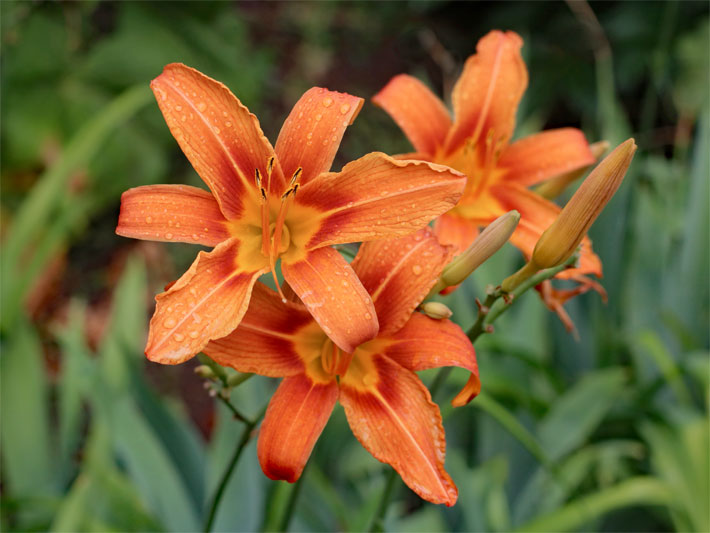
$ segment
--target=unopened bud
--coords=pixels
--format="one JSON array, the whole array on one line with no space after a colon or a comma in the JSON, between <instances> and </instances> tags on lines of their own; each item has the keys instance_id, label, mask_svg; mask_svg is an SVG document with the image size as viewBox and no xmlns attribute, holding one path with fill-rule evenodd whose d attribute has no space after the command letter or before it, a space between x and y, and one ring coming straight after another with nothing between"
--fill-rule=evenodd
<instances>
[{"instance_id":1,"label":"unopened bud","mask_svg":"<svg viewBox=\"0 0 710 533\"><path fill-rule=\"evenodd\" d=\"M446 319L450 318L453 314L451 310L445 305L443 303L430 301L431 302L426 302L421 305L420 308L424 314L433 319L439 320Z\"/></svg>"},{"instance_id":2,"label":"unopened bud","mask_svg":"<svg viewBox=\"0 0 710 533\"><path fill-rule=\"evenodd\" d=\"M195 374L202 378L214 381L217 377L210 367L206 365L198 365L194 370Z\"/></svg>"},{"instance_id":3,"label":"unopened bud","mask_svg":"<svg viewBox=\"0 0 710 533\"><path fill-rule=\"evenodd\" d=\"M623 180L637 147L633 139L630 139L620 145L599 164L584 181L555 220L538 241L533 252L532 259L539 269L554 267L561 264L573 254L589 228L614 194Z\"/></svg>"},{"instance_id":4,"label":"unopened bud","mask_svg":"<svg viewBox=\"0 0 710 533\"><path fill-rule=\"evenodd\" d=\"M458 285L505 244L513 233L520 219L519 211L512 210L499 217L489 224L466 250L459 255L448 265L444 268L437 283L429 295L435 294L447 287Z\"/></svg>"},{"instance_id":5,"label":"unopened bud","mask_svg":"<svg viewBox=\"0 0 710 533\"><path fill-rule=\"evenodd\" d=\"M541 184L533 190L535 193L547 199L553 199L560 195L567 187L587 172L591 165L589 165L555 177ZM608 151L610 144L608 141L600 141L590 145L589 147L596 162Z\"/></svg>"}]
</instances>

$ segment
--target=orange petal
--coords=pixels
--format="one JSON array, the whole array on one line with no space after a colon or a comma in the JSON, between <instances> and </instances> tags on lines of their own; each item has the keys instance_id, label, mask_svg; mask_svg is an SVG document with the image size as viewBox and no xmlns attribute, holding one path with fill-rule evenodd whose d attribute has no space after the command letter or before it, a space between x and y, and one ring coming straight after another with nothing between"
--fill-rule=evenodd
<instances>
[{"instance_id":1,"label":"orange petal","mask_svg":"<svg viewBox=\"0 0 710 533\"><path fill-rule=\"evenodd\" d=\"M338 397L338 386L335 380L325 383L316 383L304 374L284 378L270 402L260 429L257 450L258 457L263 471L270 479L294 482L299 478L317 440L326 424Z\"/></svg>"},{"instance_id":2,"label":"orange petal","mask_svg":"<svg viewBox=\"0 0 710 533\"><path fill-rule=\"evenodd\" d=\"M448 111L441 100L425 85L417 79L411 76L403 74L393 77L388 84L371 100L377 105L383 108L393 119L403 131L414 147L417 152L421 152L433 156L439 147L443 145L447 134L451 126L451 120Z\"/></svg>"},{"instance_id":3,"label":"orange petal","mask_svg":"<svg viewBox=\"0 0 710 533\"><path fill-rule=\"evenodd\" d=\"M479 232L477 224L473 220L464 218L451 213L445 213L436 219L434 223L434 231L442 245L453 245L455 250L455 256L467 249L477 237Z\"/></svg>"},{"instance_id":4,"label":"orange petal","mask_svg":"<svg viewBox=\"0 0 710 533\"><path fill-rule=\"evenodd\" d=\"M261 272L246 272L239 269L236 263L239 241L231 239L221 243L210 252L200 252L188 271L167 291L156 296L156 310L151 320L146 355L151 361L167 364L178 364L200 352L210 340L225 336L236 328L247 308L253 285Z\"/></svg>"},{"instance_id":5,"label":"orange petal","mask_svg":"<svg viewBox=\"0 0 710 533\"><path fill-rule=\"evenodd\" d=\"M311 249L333 244L348 243L409 234L423 227L434 218L452 208L461 196L465 183L465 176L447 167L420 161L399 161L381 153L371 153L346 165L340 173L322 174L302 189L296 197L296 202L313 207L323 212L319 229L306 246Z\"/></svg>"},{"instance_id":6,"label":"orange petal","mask_svg":"<svg viewBox=\"0 0 710 533\"><path fill-rule=\"evenodd\" d=\"M438 407L431 400L429 392L416 375L383 355L358 352L354 357L359 359L353 371L345 374L340 381L340 401L344 408L350 426L358 440L376 459L390 464L401 476L404 482L422 498L434 503L443 503L451 507L457 500L457 490L453 482L444 469L445 447L445 436ZM368 370L358 372L358 367Z\"/></svg>"},{"instance_id":7,"label":"orange petal","mask_svg":"<svg viewBox=\"0 0 710 533\"><path fill-rule=\"evenodd\" d=\"M312 317L301 304L283 303L279 295L258 281L254 287L248 309L237 329L225 337L210 341L203 351L222 366L229 366L241 372L249 372L271 377L281 377L294 375L305 371L304 363L297 352L296 343L299 332L306 326L313 323Z\"/></svg>"},{"instance_id":8,"label":"orange petal","mask_svg":"<svg viewBox=\"0 0 710 533\"><path fill-rule=\"evenodd\" d=\"M550 130L526 137L513 143L504 150L498 163L498 167L507 171L502 179L515 182L524 186L530 186L564 173L576 170L594 163L595 159L583 134L580 130L573 128L561 128L563 129Z\"/></svg>"},{"instance_id":9,"label":"orange petal","mask_svg":"<svg viewBox=\"0 0 710 533\"><path fill-rule=\"evenodd\" d=\"M354 120L363 104L363 99L344 93L335 92L322 88L314 87L306 92L294 107L282 127L276 145L276 150L286 178L290 178L300 166L303 170L299 181L302 186L321 173L329 171L346 129Z\"/></svg>"},{"instance_id":10,"label":"orange petal","mask_svg":"<svg viewBox=\"0 0 710 533\"><path fill-rule=\"evenodd\" d=\"M413 234L400 238L367 242L361 246L352 266L374 303L380 325L379 336L391 334L402 327L436 282L441 271L451 258L453 250L441 246L429 228L424 228Z\"/></svg>"},{"instance_id":11,"label":"orange petal","mask_svg":"<svg viewBox=\"0 0 710 533\"><path fill-rule=\"evenodd\" d=\"M126 237L159 241L187 242L213 247L230 237L224 217L214 197L208 192L195 187L179 185L150 185L129 189L121 195L121 208L116 233Z\"/></svg>"},{"instance_id":12,"label":"orange petal","mask_svg":"<svg viewBox=\"0 0 710 533\"><path fill-rule=\"evenodd\" d=\"M248 192L254 189L255 171L259 167L265 182L263 186L279 191L283 186L283 179L279 166L275 165L272 184L267 182L266 162L274 155L273 148L263 134L257 119L224 85L183 64L170 64L165 67L162 74L152 81L151 85L163 115L173 135L192 165L214 194L224 215L230 220L240 218L245 201L249 201Z\"/></svg>"},{"instance_id":13,"label":"orange petal","mask_svg":"<svg viewBox=\"0 0 710 533\"><path fill-rule=\"evenodd\" d=\"M409 370L417 371L444 366L456 366L469 370L471 375L467 383L460 393L452 401L453 406L462 406L471 401L480 391L480 382L474 348L471 342L459 326L447 319L439 320L431 319L420 313L414 313L405 325L388 339L393 342L387 345L385 355Z\"/></svg>"},{"instance_id":14,"label":"orange petal","mask_svg":"<svg viewBox=\"0 0 710 533\"><path fill-rule=\"evenodd\" d=\"M526 87L528 79L527 70L521 56L522 39L514 32L503 32L494 30L478 41L476 54L469 57L466 62L462 73L453 90L452 99L455 121L446 143L449 154L461 147L466 139L470 139L473 144L484 140L492 129L495 142L507 142L511 138L514 128L517 108Z\"/></svg>"},{"instance_id":15,"label":"orange petal","mask_svg":"<svg viewBox=\"0 0 710 533\"><path fill-rule=\"evenodd\" d=\"M525 188L513 183L507 183L492 187L492 192L506 210L516 209L520 212L521 218L517 227L511 238L511 242L522 251L526 258L531 257L534 248L541 235L552 223L559 214L561 210L557 205ZM601 261L592 250L590 238L586 237L582 241L581 246L580 263L578 268L565 270L556 276L556 278L570 278L580 274L593 274L601 278L602 270Z\"/></svg>"},{"instance_id":16,"label":"orange petal","mask_svg":"<svg viewBox=\"0 0 710 533\"><path fill-rule=\"evenodd\" d=\"M285 279L323 330L337 346L347 353L351 353L361 344L375 337L378 331L378 320L372 300L351 267L336 250L327 247L309 252L303 260L291 263L282 260L282 271Z\"/></svg>"}]
</instances>

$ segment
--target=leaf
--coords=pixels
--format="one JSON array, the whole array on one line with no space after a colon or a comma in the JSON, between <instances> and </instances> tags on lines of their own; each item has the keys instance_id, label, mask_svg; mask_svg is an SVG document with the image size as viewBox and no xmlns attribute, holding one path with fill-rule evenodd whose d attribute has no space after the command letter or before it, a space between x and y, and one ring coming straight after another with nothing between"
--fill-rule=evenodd
<instances>
[{"instance_id":1,"label":"leaf","mask_svg":"<svg viewBox=\"0 0 710 533\"><path fill-rule=\"evenodd\" d=\"M55 475L48 411L48 394L47 379L40 342L32 328L25 320L19 320L7 347L0 358L0 402L3 406L0 433L2 444L4 490L18 498L45 495L54 489Z\"/></svg>"},{"instance_id":2,"label":"leaf","mask_svg":"<svg viewBox=\"0 0 710 533\"><path fill-rule=\"evenodd\" d=\"M24 256L33 243L40 237L47 228L56 208L65 198L64 191L73 172L86 166L88 162L98 151L107 135L149 101L150 93L147 88L142 85L128 90L119 96L101 112L87 122L73 138L58 161L42 175L16 214L4 244L2 252L2 265L3 286L12 289L3 291L2 300L2 327L5 332L10 330L16 318L23 293L13 288L17 286L24 288L28 285L27 281L19 283L23 278L24 264Z\"/></svg>"},{"instance_id":3,"label":"leaf","mask_svg":"<svg viewBox=\"0 0 710 533\"><path fill-rule=\"evenodd\" d=\"M538 427L540 442L548 457L553 461L562 457L586 441L604 418L621 392L626 381L623 369L612 368L598 371L585 377L556 401Z\"/></svg>"},{"instance_id":4,"label":"leaf","mask_svg":"<svg viewBox=\"0 0 710 533\"><path fill-rule=\"evenodd\" d=\"M155 531L163 529L147 512L133 485L114 465L107 428L99 421L92 425L85 450L85 460L82 467L82 471L73 483L59 508L52 524L52 531L80 531L103 530L132 531Z\"/></svg>"},{"instance_id":5,"label":"leaf","mask_svg":"<svg viewBox=\"0 0 710 533\"><path fill-rule=\"evenodd\" d=\"M551 512L558 508L576 492L583 483L587 482L595 471L599 471L602 464L611 464L615 468L614 473L618 479L626 476L624 470L619 466L624 459L642 459L645 450L642 444L636 441L620 441L614 440L601 442L598 444L585 446L561 461L553 473L540 468L529 478L515 502L515 523L521 523L543 513Z\"/></svg>"},{"instance_id":6,"label":"leaf","mask_svg":"<svg viewBox=\"0 0 710 533\"><path fill-rule=\"evenodd\" d=\"M684 419L668 427L647 423L641 426L641 431L650 445L653 470L667 483L668 490L673 494L674 502L672 516L677 530L698 531L710 531L710 457L708 453L710 446L710 424L706 415Z\"/></svg>"},{"instance_id":7,"label":"leaf","mask_svg":"<svg viewBox=\"0 0 710 533\"><path fill-rule=\"evenodd\" d=\"M667 505L672 502L672 494L666 486L654 478L648 477L634 477L616 485L576 499L567 505L553 512L532 520L516 530L517 532L571 531L583 528L595 520L612 511L626 507L640 505L654 506L659 505Z\"/></svg>"},{"instance_id":8,"label":"leaf","mask_svg":"<svg viewBox=\"0 0 710 533\"><path fill-rule=\"evenodd\" d=\"M504 407L485 393L481 393L472 403L472 406L480 408L491 416L497 421L512 435L542 464L548 468L552 468L552 464L549 457L548 452L528 430L519 422L517 418Z\"/></svg>"},{"instance_id":9,"label":"leaf","mask_svg":"<svg viewBox=\"0 0 710 533\"><path fill-rule=\"evenodd\" d=\"M116 452L125 465L128 474L140 494L141 499L150 511L167 529L177 531L195 531L199 528L198 515L179 472L155 434L130 398L115 399L111 409L112 438Z\"/></svg>"},{"instance_id":10,"label":"leaf","mask_svg":"<svg viewBox=\"0 0 710 533\"><path fill-rule=\"evenodd\" d=\"M57 333L61 354L61 367L58 386L59 446L60 462L62 469L63 478L67 479L74 475L73 455L79 445L81 438L81 424L83 411L82 400L89 398L92 392L93 383L96 378L96 363L91 357L85 340L84 327L86 316L86 310L83 304L73 301L69 311L69 320L67 326L60 328Z\"/></svg>"}]
</instances>

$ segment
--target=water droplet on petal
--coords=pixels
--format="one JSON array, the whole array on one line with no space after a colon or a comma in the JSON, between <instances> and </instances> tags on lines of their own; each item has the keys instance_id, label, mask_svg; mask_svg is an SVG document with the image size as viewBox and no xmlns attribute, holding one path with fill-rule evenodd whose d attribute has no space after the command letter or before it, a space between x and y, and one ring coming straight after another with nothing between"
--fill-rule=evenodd
<instances>
[{"instance_id":1,"label":"water droplet on petal","mask_svg":"<svg viewBox=\"0 0 710 533\"><path fill-rule=\"evenodd\" d=\"M194 339L198 337L199 336L199 332L195 331L190 331L189 334L190 337Z\"/></svg>"},{"instance_id":2,"label":"water droplet on petal","mask_svg":"<svg viewBox=\"0 0 710 533\"><path fill-rule=\"evenodd\" d=\"M372 319L372 315L368 312L367 314L366 312L364 316L366 320L368 320Z\"/></svg>"},{"instance_id":3,"label":"water droplet on petal","mask_svg":"<svg viewBox=\"0 0 710 533\"><path fill-rule=\"evenodd\" d=\"M322 101L322 105L327 108L331 106L333 102L333 99L329 97L327 97Z\"/></svg>"},{"instance_id":4,"label":"water droplet on petal","mask_svg":"<svg viewBox=\"0 0 710 533\"><path fill-rule=\"evenodd\" d=\"M168 329L173 327L176 325L176 321L174 318L170 317L163 322L163 327L164 327Z\"/></svg>"},{"instance_id":5,"label":"water droplet on petal","mask_svg":"<svg viewBox=\"0 0 710 533\"><path fill-rule=\"evenodd\" d=\"M173 238L173 234L171 233L166 233L165 235L165 239L170 240Z\"/></svg>"},{"instance_id":6,"label":"water droplet on petal","mask_svg":"<svg viewBox=\"0 0 710 533\"><path fill-rule=\"evenodd\" d=\"M173 339L177 342L182 342L184 339L185 338L183 334L177 333L173 335Z\"/></svg>"},{"instance_id":7,"label":"water droplet on petal","mask_svg":"<svg viewBox=\"0 0 710 533\"><path fill-rule=\"evenodd\" d=\"M412 267L412 271L414 275L420 275L422 271L422 267L419 265L415 265Z\"/></svg>"},{"instance_id":8,"label":"water droplet on petal","mask_svg":"<svg viewBox=\"0 0 710 533\"><path fill-rule=\"evenodd\" d=\"M206 108L206 104L204 102L200 102L197 106L199 111L203 112Z\"/></svg>"},{"instance_id":9,"label":"water droplet on petal","mask_svg":"<svg viewBox=\"0 0 710 533\"><path fill-rule=\"evenodd\" d=\"M152 222L152 218L151 216L147 216L145 220L147 224Z\"/></svg>"},{"instance_id":10,"label":"water droplet on petal","mask_svg":"<svg viewBox=\"0 0 710 533\"><path fill-rule=\"evenodd\" d=\"M345 114L350 110L350 105L346 103L340 107L340 113L344 115Z\"/></svg>"}]
</instances>

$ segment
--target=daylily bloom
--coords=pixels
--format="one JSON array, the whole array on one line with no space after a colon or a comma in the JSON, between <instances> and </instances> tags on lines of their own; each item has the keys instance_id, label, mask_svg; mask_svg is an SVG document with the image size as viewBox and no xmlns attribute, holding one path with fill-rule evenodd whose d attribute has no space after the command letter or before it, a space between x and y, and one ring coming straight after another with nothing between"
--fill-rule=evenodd
<instances>
[{"instance_id":1,"label":"daylily bloom","mask_svg":"<svg viewBox=\"0 0 710 533\"><path fill-rule=\"evenodd\" d=\"M454 505L458 490L444 469L445 439L439 411L415 371L447 365L463 367L472 373L467 384L452 402L456 406L466 404L479 393L480 384L473 346L461 329L448 319L434 320L414 310L435 283L440 272L450 259L452 250L439 244L430 229L426 228L414 234L394 240L368 242L362 245L352 265L373 300L380 323L379 335L348 353L335 346L300 303L281 304L278 295L261 284L256 285L248 311L238 328L227 337L210 342L203 351L219 364L240 370L283 379L269 405L260 430L257 451L262 469L269 478L293 482L299 478L311 452L337 401L343 405L351 429L363 446L379 460L391 464L409 487L427 501Z\"/></svg>"},{"instance_id":2,"label":"daylily bloom","mask_svg":"<svg viewBox=\"0 0 710 533\"><path fill-rule=\"evenodd\" d=\"M222 84L182 64L170 64L151 84L164 118L186 157L212 192L179 184L136 187L123 194L117 234L142 239L185 242L214 247L211 252L201 252L188 271L156 299L156 310L151 322L146 354L153 361L171 364L181 363L201 350L212 339L223 337L236 328L247 309L254 281L263 273L271 271L276 279L275 264L280 259L283 276L333 342L347 352L375 336L379 328L373 302L347 262L329 245L410 234L456 204L466 180L452 169L419 161L400 161L380 153L371 153L346 165L339 173L328 173L346 127L353 122L363 102L361 98L320 88L307 90L286 119L274 149L265 137L255 116Z\"/></svg>"},{"instance_id":3,"label":"daylily bloom","mask_svg":"<svg viewBox=\"0 0 710 533\"><path fill-rule=\"evenodd\" d=\"M515 113L528 81L528 74L520 52L523 40L513 32L492 31L479 41L476 54L468 58L452 93L454 121L440 99L420 81L408 75L397 75L372 99L395 120L414 146L416 152L402 157L421 159L447 165L463 172L468 178L465 192L456 207L436 220L435 230L442 243L455 245L459 253L466 249L476 237L479 227L487 225L507 211L516 210L522 215L520 222L510 240L529 258L542 233L558 216L560 207L531 191L528 187L590 165L596 160L582 132L573 128L549 130L511 142L515 123ZM601 276L601 261L592 251L589 239L584 237L579 268L560 273L558 277L575 279L586 273Z\"/></svg>"}]
</instances>

